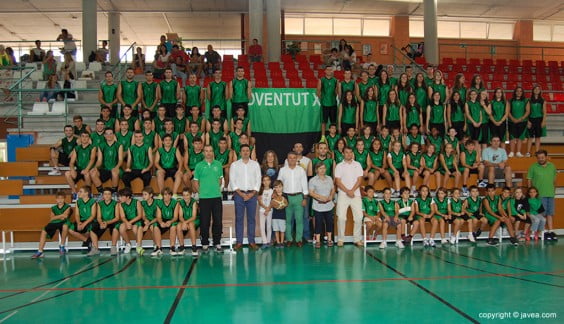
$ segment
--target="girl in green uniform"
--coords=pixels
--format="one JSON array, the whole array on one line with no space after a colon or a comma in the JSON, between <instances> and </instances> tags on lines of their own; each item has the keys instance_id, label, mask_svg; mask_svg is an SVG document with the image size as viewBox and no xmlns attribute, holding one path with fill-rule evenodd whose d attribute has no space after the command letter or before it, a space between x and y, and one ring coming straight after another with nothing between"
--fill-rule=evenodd
<instances>
[{"instance_id":1,"label":"girl in green uniform","mask_svg":"<svg viewBox=\"0 0 564 324\"><path fill-rule=\"evenodd\" d=\"M529 101L525 96L524 91L522 87L517 87L514 91L513 97L510 101L509 122L508 126L510 137L510 152L508 157L518 156L516 157L523 157L521 150L523 140L526 138L527 132L527 125L530 112L530 105Z\"/></svg>"},{"instance_id":2,"label":"girl in green uniform","mask_svg":"<svg viewBox=\"0 0 564 324\"><path fill-rule=\"evenodd\" d=\"M370 126L366 126L362 128L362 134L360 137L360 138L364 143L364 147L368 149L370 148L373 140L374 140L375 136L373 135L372 134L372 129Z\"/></svg>"},{"instance_id":3,"label":"girl in green uniform","mask_svg":"<svg viewBox=\"0 0 564 324\"><path fill-rule=\"evenodd\" d=\"M473 90L477 92L477 93L481 93L481 92L486 90L485 84L484 84L483 80L479 74L475 74L477 75L474 75L471 82L470 88L471 92Z\"/></svg>"},{"instance_id":4,"label":"girl in green uniform","mask_svg":"<svg viewBox=\"0 0 564 324\"><path fill-rule=\"evenodd\" d=\"M346 146L345 140L342 138L341 138L337 140L335 149L332 151L334 160L335 160L335 164L337 164L343 161L344 159L343 151Z\"/></svg>"},{"instance_id":5,"label":"girl in green uniform","mask_svg":"<svg viewBox=\"0 0 564 324\"><path fill-rule=\"evenodd\" d=\"M386 170L386 158L387 153L382 146L381 140L375 139L372 143L370 147L369 153L370 157L371 167L370 171L368 175L368 185L374 186L375 181L383 177L386 181L388 186L392 186L392 179L390 174Z\"/></svg>"},{"instance_id":6,"label":"girl in green uniform","mask_svg":"<svg viewBox=\"0 0 564 324\"><path fill-rule=\"evenodd\" d=\"M477 186L470 186L469 190L471 195L466 199L463 204L463 210L469 219L468 220L468 226L469 230L468 239L473 243L477 237L478 238L481 233L481 227L487 223L487 221L482 212L482 200L480 196L479 190Z\"/></svg>"},{"instance_id":7,"label":"girl in green uniform","mask_svg":"<svg viewBox=\"0 0 564 324\"><path fill-rule=\"evenodd\" d=\"M196 231L198 230L200 222L198 215L198 204L192 197L192 191L188 188L183 188L182 199L178 201L179 206L176 208L175 212L178 223L176 230L179 243L179 246L176 253L182 255L184 252L184 239L186 232L189 232L192 246L192 256L197 257L198 253L196 245ZM172 249L171 254L172 256Z\"/></svg>"},{"instance_id":8,"label":"girl in green uniform","mask_svg":"<svg viewBox=\"0 0 564 324\"><path fill-rule=\"evenodd\" d=\"M488 113L489 117L489 139L496 136L501 139L501 147L505 150L505 144L507 129L507 120L509 113L509 105L505 98L504 92L502 88L497 88L494 92L494 98L491 103L491 109Z\"/></svg>"},{"instance_id":9,"label":"girl in green uniform","mask_svg":"<svg viewBox=\"0 0 564 324\"><path fill-rule=\"evenodd\" d=\"M460 73L458 73L455 77L455 81L452 90L451 98L455 92L458 92L460 96L460 100L462 104L466 101L467 97L467 89L465 85L465 78L464 74Z\"/></svg>"},{"instance_id":10,"label":"girl in green uniform","mask_svg":"<svg viewBox=\"0 0 564 324\"><path fill-rule=\"evenodd\" d=\"M449 89L445 84L445 80L444 80L442 71L438 70L434 70L434 77L433 82L429 85L428 90L428 97L430 101L434 101L434 93L438 92L440 94L439 103L441 104L445 104L448 97L450 97Z\"/></svg>"},{"instance_id":11,"label":"girl in green uniform","mask_svg":"<svg viewBox=\"0 0 564 324\"><path fill-rule=\"evenodd\" d=\"M424 246L429 246L429 239L427 238L425 222L435 222L436 224L437 220L433 217L434 211L432 207L433 203L433 199L430 196L430 191L428 186L422 185L419 190L419 197L415 199L415 215L413 225L410 234L407 239L409 243L419 230L421 233L421 237L423 238Z\"/></svg>"},{"instance_id":12,"label":"girl in green uniform","mask_svg":"<svg viewBox=\"0 0 564 324\"><path fill-rule=\"evenodd\" d=\"M535 152L540 151L541 137L546 137L546 103L542 95L541 87L537 85L532 90L530 101L530 113L528 125L528 132L529 136L528 145L526 156L530 156L533 141L532 140L534 137L535 141Z\"/></svg>"},{"instance_id":13,"label":"girl in green uniform","mask_svg":"<svg viewBox=\"0 0 564 324\"><path fill-rule=\"evenodd\" d=\"M472 228L470 224L468 216L464 213L463 208L463 201L461 198L461 192L459 188L454 188L452 192L452 197L448 205L448 212L454 224L454 229L452 235L451 233L450 242L452 244L457 244L458 242L460 229L464 222L468 220L469 226L469 231L472 232ZM469 241L473 242L473 238Z\"/></svg>"},{"instance_id":14,"label":"girl in green uniform","mask_svg":"<svg viewBox=\"0 0 564 324\"><path fill-rule=\"evenodd\" d=\"M163 199L158 202L157 207L156 214L159 231L155 231L155 236L156 250L150 255L154 256L158 256L162 255L162 234L163 234L170 230L170 238L171 246L170 251L171 255L178 255L174 245L176 241L176 236L177 232L176 227L178 223L178 219L175 211L177 204L177 200L171 198L173 193L171 189L167 187L168 188L163 189L162 194Z\"/></svg>"},{"instance_id":15,"label":"girl in green uniform","mask_svg":"<svg viewBox=\"0 0 564 324\"><path fill-rule=\"evenodd\" d=\"M401 104L405 107L406 106L408 102L408 98L413 92L411 84L408 79L408 77L406 73L402 73L400 76L398 85L397 86L399 99Z\"/></svg>"},{"instance_id":16,"label":"girl in green uniform","mask_svg":"<svg viewBox=\"0 0 564 324\"><path fill-rule=\"evenodd\" d=\"M363 101L366 96L367 92L369 88L373 88L375 91L376 97L377 95L377 90L378 89L374 88L374 85L368 82L368 74L366 71L362 71L360 75L360 82L357 83L355 87L355 96L358 102L359 102ZM342 100L346 99L344 97L345 93L342 94L343 99Z\"/></svg>"},{"instance_id":17,"label":"girl in green uniform","mask_svg":"<svg viewBox=\"0 0 564 324\"><path fill-rule=\"evenodd\" d=\"M388 96L387 101L383 105L383 115L382 119L383 121L383 125L388 127L390 130L397 129L402 130L400 126L405 124L404 120L403 111L401 108L401 104L398 98L396 90L390 90L387 92Z\"/></svg>"},{"instance_id":18,"label":"girl in green uniform","mask_svg":"<svg viewBox=\"0 0 564 324\"><path fill-rule=\"evenodd\" d=\"M442 186L447 188L450 177L454 177L454 187L458 189L461 176L458 166L458 159L455 151L451 143L445 145L444 152L440 154L440 163L441 167L440 172L444 177Z\"/></svg>"},{"instance_id":19,"label":"girl in green uniform","mask_svg":"<svg viewBox=\"0 0 564 324\"><path fill-rule=\"evenodd\" d=\"M423 185L429 186L431 176L435 175L435 182L438 187L441 182L441 174L438 169L439 169L439 165L435 145L430 144L426 146L426 151L422 157L421 164L423 167Z\"/></svg>"},{"instance_id":20,"label":"girl in green uniform","mask_svg":"<svg viewBox=\"0 0 564 324\"><path fill-rule=\"evenodd\" d=\"M427 107L427 129L436 128L441 136L445 136L446 122L446 110L444 105L441 101L441 94L438 92L434 92L431 97L429 105Z\"/></svg>"},{"instance_id":21,"label":"girl in green uniform","mask_svg":"<svg viewBox=\"0 0 564 324\"><path fill-rule=\"evenodd\" d=\"M388 171L390 175L394 177L395 188L398 192L397 197L399 194L400 184L402 177L405 179L406 186L409 188L411 185L409 175L407 171L406 160L404 153L402 151L401 142L395 141L392 145L392 150L388 153L387 158Z\"/></svg>"},{"instance_id":22,"label":"girl in green uniform","mask_svg":"<svg viewBox=\"0 0 564 324\"><path fill-rule=\"evenodd\" d=\"M447 106L447 110L446 114L448 127L453 127L456 131L458 139L462 139L463 136L466 132L466 122L464 110L465 108L461 93L454 89L451 98Z\"/></svg>"},{"instance_id":23,"label":"girl in green uniform","mask_svg":"<svg viewBox=\"0 0 564 324\"><path fill-rule=\"evenodd\" d=\"M486 124L487 120L483 119L484 115L482 112L482 107L478 99L478 92L475 90L470 90L468 99L465 104L465 113L467 122L467 126L468 132L472 141L474 141L477 146L481 143L484 136Z\"/></svg>"},{"instance_id":24,"label":"girl in green uniform","mask_svg":"<svg viewBox=\"0 0 564 324\"><path fill-rule=\"evenodd\" d=\"M155 252L156 250L157 243L154 238L158 235L157 231L159 231L157 224L156 212L157 208L157 203L154 199L154 193L153 188L149 186L144 188L142 192L143 200L141 203L142 211L143 226L141 230L138 231L138 235L137 240L142 240L143 236L145 232L150 231L155 245ZM142 246L137 249L138 254L142 254Z\"/></svg>"},{"instance_id":25,"label":"girl in green uniform","mask_svg":"<svg viewBox=\"0 0 564 324\"><path fill-rule=\"evenodd\" d=\"M120 214L121 222L119 225L119 231L122 238L126 243L124 253L127 254L131 252L131 245L128 233L128 231L132 231L136 240L139 236L137 231L142 229L142 214L140 202L132 197L132 193L131 189L126 187L119 191L119 198L120 204L117 206ZM140 248L142 244L141 240L137 240L136 247ZM138 253L142 255L141 249L137 249Z\"/></svg>"},{"instance_id":26,"label":"girl in green uniform","mask_svg":"<svg viewBox=\"0 0 564 324\"><path fill-rule=\"evenodd\" d=\"M406 165L408 174L411 178L411 195L415 197L417 193L416 188L416 184L419 178L423 172L423 168L421 164L421 154L419 150L420 145L417 143L411 143L408 151L406 155Z\"/></svg>"},{"instance_id":27,"label":"girl in green uniform","mask_svg":"<svg viewBox=\"0 0 564 324\"><path fill-rule=\"evenodd\" d=\"M449 243L445 237L445 224L452 221L450 216L448 213L448 205L447 190L443 187L437 188L436 196L433 200L433 210L434 216L432 221L431 236L429 240L429 245L433 247L435 246L434 237L435 239L437 229L437 225L439 225L440 234L441 240L441 244Z\"/></svg>"},{"instance_id":28,"label":"girl in green uniform","mask_svg":"<svg viewBox=\"0 0 564 324\"><path fill-rule=\"evenodd\" d=\"M361 139L357 139L355 147L353 150L354 156L354 160L360 163L363 170L363 175L365 178L368 177L368 174L370 170L370 164L371 166L370 157L367 149L366 151L365 148L364 141Z\"/></svg>"},{"instance_id":29,"label":"girl in green uniform","mask_svg":"<svg viewBox=\"0 0 564 324\"><path fill-rule=\"evenodd\" d=\"M417 104L418 104L420 108L427 107L428 103L428 89L425 83L425 78L423 74L421 73L417 73L415 79L414 85L413 87L413 91L416 97ZM425 125L426 118L426 114L423 114L423 125Z\"/></svg>"},{"instance_id":30,"label":"girl in green uniform","mask_svg":"<svg viewBox=\"0 0 564 324\"><path fill-rule=\"evenodd\" d=\"M423 120L422 115L421 108L417 102L417 97L413 94L409 94L406 105L404 107L405 124L401 126L406 130L410 130L413 126L417 126L422 134L425 128L423 126Z\"/></svg>"},{"instance_id":31,"label":"girl in green uniform","mask_svg":"<svg viewBox=\"0 0 564 324\"><path fill-rule=\"evenodd\" d=\"M358 127L359 116L359 112L358 105L351 91L345 92L345 98L339 106L338 115L337 122L338 120L338 127L341 134L346 134L350 128L354 128L355 132Z\"/></svg>"},{"instance_id":32,"label":"girl in green uniform","mask_svg":"<svg viewBox=\"0 0 564 324\"><path fill-rule=\"evenodd\" d=\"M389 93L391 90L395 90L395 87L391 84L388 73L386 70L382 70L379 75L379 78L377 82L376 81L376 86L378 90L379 99L379 103L380 107L386 105L389 99ZM398 103L399 103L399 99L397 99ZM397 98L397 93L396 92L396 96Z\"/></svg>"},{"instance_id":33,"label":"girl in green uniform","mask_svg":"<svg viewBox=\"0 0 564 324\"><path fill-rule=\"evenodd\" d=\"M384 222L383 230L382 232L383 242L387 242L387 230L389 227L396 228L396 247L403 249L404 245L401 239L403 230L403 227L398 215L399 215L398 210L399 210L398 206L395 201L391 199L392 193L390 188L385 188L383 191L383 200L379 202L378 208L381 214L382 219Z\"/></svg>"},{"instance_id":34,"label":"girl in green uniform","mask_svg":"<svg viewBox=\"0 0 564 324\"><path fill-rule=\"evenodd\" d=\"M369 126L375 131L379 130L379 119L378 121L379 112L377 98L375 93L375 89L372 87L366 91L366 95L363 99L360 104L360 114L362 117L361 123L361 127Z\"/></svg>"}]
</instances>

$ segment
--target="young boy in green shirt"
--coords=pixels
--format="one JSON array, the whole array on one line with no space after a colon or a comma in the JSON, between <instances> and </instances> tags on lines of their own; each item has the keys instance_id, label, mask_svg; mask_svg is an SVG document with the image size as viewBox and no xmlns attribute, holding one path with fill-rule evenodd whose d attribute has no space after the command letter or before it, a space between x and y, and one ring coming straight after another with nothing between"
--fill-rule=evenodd
<instances>
[{"instance_id":1,"label":"young boy in green shirt","mask_svg":"<svg viewBox=\"0 0 564 324\"><path fill-rule=\"evenodd\" d=\"M59 248L60 254L65 254L66 250L64 244L66 240L68 229L66 222L72 211L71 207L65 201L65 192L57 192L56 197L56 204L51 207L49 223L45 226L41 232L39 247L37 252L31 258L42 258L44 255L44 248L46 243L46 239L52 239L57 231L59 231L61 237L60 238Z\"/></svg>"}]
</instances>

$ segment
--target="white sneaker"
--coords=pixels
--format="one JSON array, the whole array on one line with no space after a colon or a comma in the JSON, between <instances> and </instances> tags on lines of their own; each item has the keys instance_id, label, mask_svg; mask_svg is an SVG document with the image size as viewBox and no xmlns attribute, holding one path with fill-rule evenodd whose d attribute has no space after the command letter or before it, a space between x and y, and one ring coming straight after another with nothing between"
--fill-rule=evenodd
<instances>
[{"instance_id":1,"label":"white sneaker","mask_svg":"<svg viewBox=\"0 0 564 324\"><path fill-rule=\"evenodd\" d=\"M178 255L178 254L175 247L174 246L170 248L170 254L171 256L175 256Z\"/></svg>"},{"instance_id":2,"label":"white sneaker","mask_svg":"<svg viewBox=\"0 0 564 324\"><path fill-rule=\"evenodd\" d=\"M525 157L531 157L531 154L529 152L525 154Z\"/></svg>"},{"instance_id":3,"label":"white sneaker","mask_svg":"<svg viewBox=\"0 0 564 324\"><path fill-rule=\"evenodd\" d=\"M520 157L518 158L524 157L522 153L521 152L517 152L516 155L516 157Z\"/></svg>"},{"instance_id":4,"label":"white sneaker","mask_svg":"<svg viewBox=\"0 0 564 324\"><path fill-rule=\"evenodd\" d=\"M469 233L468 236L468 240L471 242L475 242L475 237L474 239L473 233Z\"/></svg>"},{"instance_id":5,"label":"white sneaker","mask_svg":"<svg viewBox=\"0 0 564 324\"><path fill-rule=\"evenodd\" d=\"M129 254L131 250L131 244L126 244L125 249L124 247L124 252L125 254Z\"/></svg>"},{"instance_id":6,"label":"white sneaker","mask_svg":"<svg viewBox=\"0 0 564 324\"><path fill-rule=\"evenodd\" d=\"M445 238L444 238L442 239L441 240L441 244L447 244L448 242L449 241Z\"/></svg>"},{"instance_id":7,"label":"white sneaker","mask_svg":"<svg viewBox=\"0 0 564 324\"><path fill-rule=\"evenodd\" d=\"M54 169L47 174L50 176L57 176L61 175L61 173L58 168L52 168Z\"/></svg>"},{"instance_id":8,"label":"white sneaker","mask_svg":"<svg viewBox=\"0 0 564 324\"><path fill-rule=\"evenodd\" d=\"M379 248L382 249L386 248L387 246L387 245L386 241L384 241L380 243Z\"/></svg>"},{"instance_id":9,"label":"white sneaker","mask_svg":"<svg viewBox=\"0 0 564 324\"><path fill-rule=\"evenodd\" d=\"M418 196L418 192L414 189L413 190L412 188L411 193L410 195L413 197L417 197Z\"/></svg>"},{"instance_id":10,"label":"white sneaker","mask_svg":"<svg viewBox=\"0 0 564 324\"><path fill-rule=\"evenodd\" d=\"M478 183L478 187L480 188L484 188L487 187L488 182L486 181L481 181Z\"/></svg>"},{"instance_id":11,"label":"white sneaker","mask_svg":"<svg viewBox=\"0 0 564 324\"><path fill-rule=\"evenodd\" d=\"M464 197L468 197L469 196L469 192L467 188L465 187L463 187L462 190L462 194Z\"/></svg>"},{"instance_id":12,"label":"white sneaker","mask_svg":"<svg viewBox=\"0 0 564 324\"><path fill-rule=\"evenodd\" d=\"M508 158L511 158L515 156L514 152L510 152L508 156Z\"/></svg>"},{"instance_id":13,"label":"white sneaker","mask_svg":"<svg viewBox=\"0 0 564 324\"><path fill-rule=\"evenodd\" d=\"M91 251L86 255L89 256L95 256L100 254L100 252L97 248L93 247L92 247Z\"/></svg>"},{"instance_id":14,"label":"white sneaker","mask_svg":"<svg viewBox=\"0 0 564 324\"><path fill-rule=\"evenodd\" d=\"M432 239L430 240L429 241L429 246L432 247L436 247L436 244L434 240Z\"/></svg>"},{"instance_id":15,"label":"white sneaker","mask_svg":"<svg viewBox=\"0 0 564 324\"><path fill-rule=\"evenodd\" d=\"M154 250L151 254L151 256L159 256L163 254L161 253L163 253L161 249L158 249Z\"/></svg>"},{"instance_id":16,"label":"white sneaker","mask_svg":"<svg viewBox=\"0 0 564 324\"><path fill-rule=\"evenodd\" d=\"M118 254L118 251L116 246L111 246L110 253L111 256L114 256Z\"/></svg>"},{"instance_id":17,"label":"white sneaker","mask_svg":"<svg viewBox=\"0 0 564 324\"><path fill-rule=\"evenodd\" d=\"M424 238L423 245L424 246L429 246L429 239L428 238Z\"/></svg>"},{"instance_id":18,"label":"white sneaker","mask_svg":"<svg viewBox=\"0 0 564 324\"><path fill-rule=\"evenodd\" d=\"M400 249L401 249L405 248L404 244L400 241L396 241L395 246L399 248Z\"/></svg>"},{"instance_id":19,"label":"white sneaker","mask_svg":"<svg viewBox=\"0 0 564 324\"><path fill-rule=\"evenodd\" d=\"M450 239L450 243L454 245L455 244L457 243L456 236L451 236Z\"/></svg>"}]
</instances>

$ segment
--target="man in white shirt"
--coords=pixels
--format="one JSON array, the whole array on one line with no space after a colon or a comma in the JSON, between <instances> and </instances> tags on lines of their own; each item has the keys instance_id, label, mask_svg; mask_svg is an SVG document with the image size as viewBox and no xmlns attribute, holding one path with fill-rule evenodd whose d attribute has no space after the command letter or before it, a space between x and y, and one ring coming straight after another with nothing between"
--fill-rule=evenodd
<instances>
[{"instance_id":1,"label":"man in white shirt","mask_svg":"<svg viewBox=\"0 0 564 324\"><path fill-rule=\"evenodd\" d=\"M360 187L363 177L363 169L359 162L354 161L354 154L352 148L346 147L344 150L344 160L335 167L335 181L338 188L337 207L336 212L338 220L338 246L343 246L344 242L347 212L349 207L351 208L354 221L353 236L354 234L354 243L359 246L363 245L361 234L362 219L363 219L361 194Z\"/></svg>"},{"instance_id":2,"label":"man in white shirt","mask_svg":"<svg viewBox=\"0 0 564 324\"><path fill-rule=\"evenodd\" d=\"M286 226L287 230L285 234L287 242L287 246L293 246L292 223L295 218L296 226L296 244L298 247L302 247L304 208L307 204L308 186L306 171L297 165L298 155L296 152L290 152L287 157L288 165L280 169L278 179L283 182L283 191L287 196L288 202L288 206L286 209Z\"/></svg>"},{"instance_id":3,"label":"man in white shirt","mask_svg":"<svg viewBox=\"0 0 564 324\"><path fill-rule=\"evenodd\" d=\"M299 142L294 144L293 148L293 152L296 152L297 156L297 165L301 167L306 171L307 177L313 177L313 172L310 167L311 163L311 159L303 155L304 148L302 143ZM308 240L312 238L311 234L310 217L310 209L309 211L310 204L308 200L304 206L303 217L303 239ZM285 162L285 166L289 165L287 159Z\"/></svg>"},{"instance_id":4,"label":"man in white shirt","mask_svg":"<svg viewBox=\"0 0 564 324\"><path fill-rule=\"evenodd\" d=\"M243 144L240 148L241 158L230 165L229 176L231 189L234 193L235 213L236 241L235 250L239 250L242 248L244 232L244 219L246 210L247 222L247 234L249 247L254 250L259 249L255 243L257 195L261 184L261 170L258 162L250 159L251 152L249 145Z\"/></svg>"}]
</instances>

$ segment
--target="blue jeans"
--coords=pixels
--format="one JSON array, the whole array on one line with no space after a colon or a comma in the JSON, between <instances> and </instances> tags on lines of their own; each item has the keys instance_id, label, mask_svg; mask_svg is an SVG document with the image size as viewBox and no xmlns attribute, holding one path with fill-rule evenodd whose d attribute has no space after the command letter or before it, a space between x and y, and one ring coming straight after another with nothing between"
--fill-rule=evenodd
<instances>
[{"instance_id":1,"label":"blue jeans","mask_svg":"<svg viewBox=\"0 0 564 324\"><path fill-rule=\"evenodd\" d=\"M243 243L244 231L244 226L245 210L247 217L247 231L248 243L251 244L255 243L256 219L257 197L256 195L250 199L246 201L240 196L236 193L234 194L235 214L236 241L241 244Z\"/></svg>"},{"instance_id":2,"label":"blue jeans","mask_svg":"<svg viewBox=\"0 0 564 324\"><path fill-rule=\"evenodd\" d=\"M544 215L549 216L554 216L555 208L555 201L554 197L543 197L541 198L542 204L545 210Z\"/></svg>"}]
</instances>

